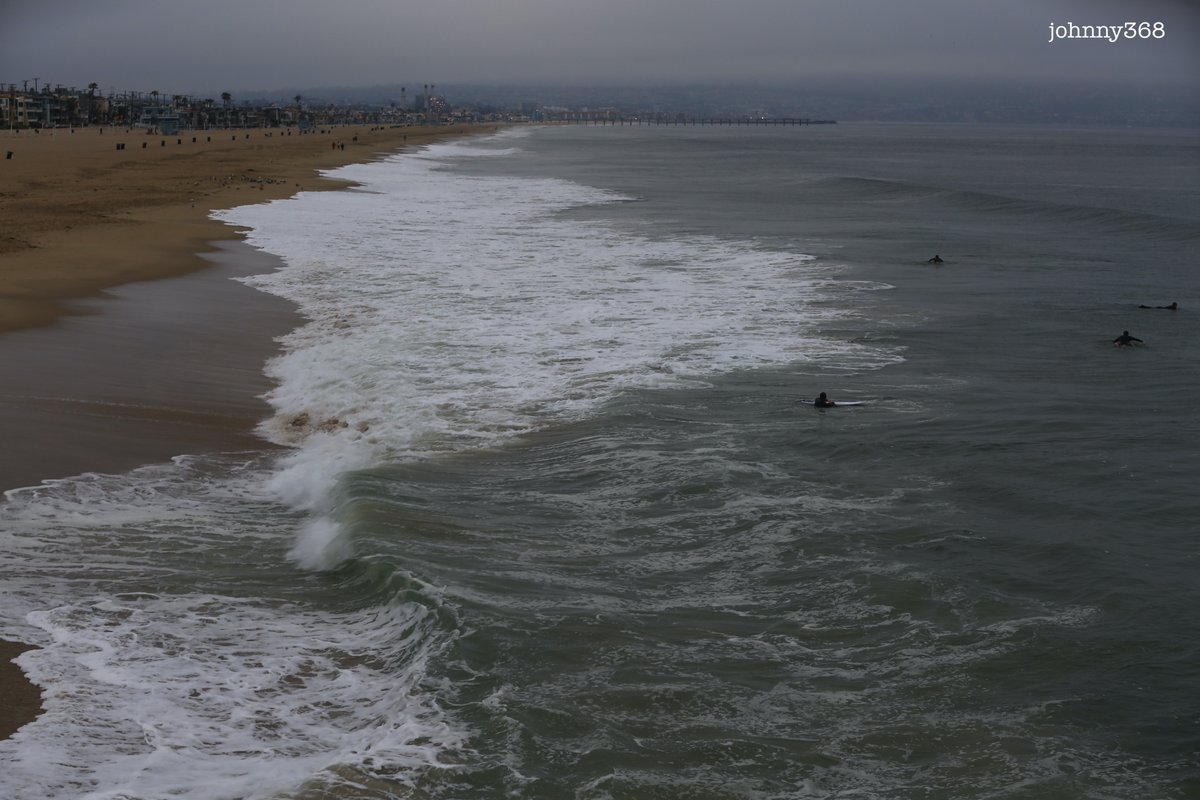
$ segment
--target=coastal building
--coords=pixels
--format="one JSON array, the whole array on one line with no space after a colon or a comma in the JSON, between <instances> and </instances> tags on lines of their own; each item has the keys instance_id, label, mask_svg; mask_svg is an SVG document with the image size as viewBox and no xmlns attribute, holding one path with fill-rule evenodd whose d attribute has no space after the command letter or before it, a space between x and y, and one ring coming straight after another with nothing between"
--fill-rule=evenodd
<instances>
[{"instance_id":1,"label":"coastal building","mask_svg":"<svg viewBox=\"0 0 1200 800\"><path fill-rule=\"evenodd\" d=\"M173 135L181 129L181 117L175 109L169 106L146 106L142 110L137 122L137 126L155 130L164 135Z\"/></svg>"},{"instance_id":2,"label":"coastal building","mask_svg":"<svg viewBox=\"0 0 1200 800\"><path fill-rule=\"evenodd\" d=\"M24 94L19 94L13 91L0 96L0 127L8 129L29 127L29 120L27 99Z\"/></svg>"},{"instance_id":3,"label":"coastal building","mask_svg":"<svg viewBox=\"0 0 1200 800\"><path fill-rule=\"evenodd\" d=\"M412 125L441 125L480 122L557 122L582 124L814 124L820 121L789 117L767 118L765 110L755 114L656 108L648 111L635 101L619 105L545 104L525 98L504 97L493 102L455 103L436 93L434 84L424 84L414 97L401 88L399 104L393 97L374 103L367 101L336 102L294 95L295 103L272 100L234 104L231 93L223 92L218 99L140 91L102 92L94 82L83 90L61 86L17 84L0 81L0 129L18 130L103 125L145 128L168 136L187 130L282 128L297 128L302 132L343 124Z\"/></svg>"}]
</instances>

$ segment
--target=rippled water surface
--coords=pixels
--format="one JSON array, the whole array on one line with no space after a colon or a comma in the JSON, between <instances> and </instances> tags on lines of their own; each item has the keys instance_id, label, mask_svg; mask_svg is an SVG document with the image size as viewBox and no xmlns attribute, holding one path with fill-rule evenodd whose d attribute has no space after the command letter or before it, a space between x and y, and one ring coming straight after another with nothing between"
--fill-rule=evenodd
<instances>
[{"instance_id":1,"label":"rippled water surface","mask_svg":"<svg viewBox=\"0 0 1200 800\"><path fill-rule=\"evenodd\" d=\"M1180 133L929 126L828 126L817 128L540 128L445 144L336 172L360 186L220 213L287 266L246 282L296 303L306 320L265 368L275 385L260 433L287 450L181 458L123 475L88 476L10 493L0 512L4 635L42 645L20 662L46 688L47 714L1 746L0 787L13 796L144 798L793 798L1185 798L1200 792L1200 590L1197 583L1199 298L1190 271L1200 236L1200 162L1194 137ZM796 402L820 391L866 404L820 411ZM1110 341L1127 328L1145 344L1117 349ZM1181 310L1138 309L1177 301Z\"/></svg>"}]
</instances>

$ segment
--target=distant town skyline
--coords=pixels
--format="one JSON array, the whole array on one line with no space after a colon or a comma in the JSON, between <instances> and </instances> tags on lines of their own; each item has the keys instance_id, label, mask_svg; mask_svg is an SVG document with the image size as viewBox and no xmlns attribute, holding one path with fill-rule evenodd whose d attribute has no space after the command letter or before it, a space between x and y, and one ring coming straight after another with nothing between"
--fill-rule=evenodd
<instances>
[{"instance_id":1,"label":"distant town skyline","mask_svg":"<svg viewBox=\"0 0 1200 800\"><path fill-rule=\"evenodd\" d=\"M295 0L283 5L255 0L207 0L203 3L114 0L91 4L72 0L6 0L0 10L0 78L6 85L39 82L83 87L95 82L103 93L111 87L198 94L308 86L358 86L412 82L681 83L882 78L924 80L1022 80L1030 83L1071 81L1190 90L1200 89L1200 8L1185 0L906 0L850 0L837 4L820 0L615 0L601 3L579 0L464 0L405 4L390 0L346 0L340 3ZM1090 27L1088 36L1072 35L1071 24Z\"/></svg>"}]
</instances>

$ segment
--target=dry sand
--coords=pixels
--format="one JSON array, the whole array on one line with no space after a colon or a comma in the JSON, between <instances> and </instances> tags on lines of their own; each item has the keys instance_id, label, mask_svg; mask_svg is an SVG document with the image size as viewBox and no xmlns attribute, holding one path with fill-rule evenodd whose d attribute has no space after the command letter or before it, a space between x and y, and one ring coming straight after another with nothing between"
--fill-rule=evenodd
<instances>
[{"instance_id":1,"label":"dry sand","mask_svg":"<svg viewBox=\"0 0 1200 800\"><path fill-rule=\"evenodd\" d=\"M273 338L294 326L294 313L286 303L232 282L229 277L271 270L277 262L237 241L237 230L208 218L209 211L289 196L301 190L336 189L346 185L320 177L316 171L369 160L443 136L486 132L491 127L400 128L341 126L304 134L276 130L187 132L166 137L122 128L94 128L37 133L0 131L0 174L0 375L0 435L6 457L0 461L0 491L88 471L115 472L178 455L265 447L251 432L268 409L258 396L269 388L260 366L274 351ZM40 712L41 694L11 661L29 646L0 641L0 739L8 736Z\"/></svg>"},{"instance_id":2,"label":"dry sand","mask_svg":"<svg viewBox=\"0 0 1200 800\"><path fill-rule=\"evenodd\" d=\"M0 161L0 331L48 323L63 312L62 301L126 282L182 274L204 265L196 256L211 241L235 236L231 228L207 218L207 211L290 195L302 189L337 188L339 182L320 179L316 170L370 160L377 155L471 128L392 128L344 126L307 134L257 130L250 132L215 131L166 137L134 129L93 128L36 133L0 131L0 151L13 156Z\"/></svg>"}]
</instances>

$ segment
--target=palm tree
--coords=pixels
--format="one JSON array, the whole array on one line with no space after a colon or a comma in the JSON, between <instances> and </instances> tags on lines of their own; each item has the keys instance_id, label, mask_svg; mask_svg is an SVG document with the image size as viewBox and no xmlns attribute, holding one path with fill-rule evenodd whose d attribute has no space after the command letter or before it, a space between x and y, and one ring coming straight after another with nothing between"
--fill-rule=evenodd
<instances>
[{"instance_id":1,"label":"palm tree","mask_svg":"<svg viewBox=\"0 0 1200 800\"><path fill-rule=\"evenodd\" d=\"M91 82L87 87L89 92L88 115L88 122L91 123L96 121L95 103L95 95L99 85L95 82Z\"/></svg>"},{"instance_id":2,"label":"palm tree","mask_svg":"<svg viewBox=\"0 0 1200 800\"><path fill-rule=\"evenodd\" d=\"M229 128L229 108L232 96L229 92L222 92L221 97L225 111L224 110L225 120L225 127Z\"/></svg>"}]
</instances>

